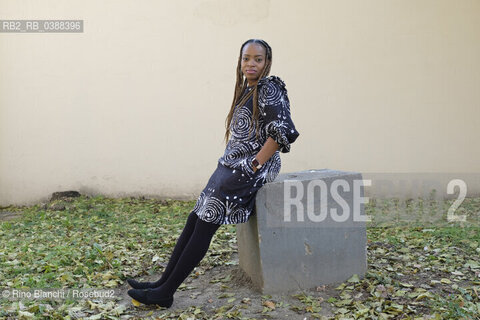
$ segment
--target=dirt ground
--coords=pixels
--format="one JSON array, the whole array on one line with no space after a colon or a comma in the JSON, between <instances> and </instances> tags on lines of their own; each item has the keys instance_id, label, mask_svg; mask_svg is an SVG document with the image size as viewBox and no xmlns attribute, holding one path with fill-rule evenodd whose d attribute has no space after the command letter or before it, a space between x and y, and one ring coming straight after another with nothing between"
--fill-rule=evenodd
<instances>
[{"instance_id":1,"label":"dirt ground","mask_svg":"<svg viewBox=\"0 0 480 320\"><path fill-rule=\"evenodd\" d=\"M151 306L145 306L135 307L126 292L131 288L125 283L121 288L121 300L117 303L124 304L127 308L121 319L142 319L146 317L157 317L161 319L171 313L187 309L193 306L200 307L210 317L214 317L217 310L223 306L230 305L240 306L241 319L299 319L304 320L319 319L319 317L313 317L311 313L303 311L305 304L299 311L290 309L294 306L301 306L301 301L292 295L302 293L301 289L280 295L272 295L268 296L262 295L238 265L216 266L196 278L189 277L184 283L186 287L178 289L174 296L174 303L168 310ZM334 289L337 285L333 284L302 291L308 295L313 296L322 301L320 314L326 317L333 316L330 305L325 300L339 292ZM263 304L266 300L275 303L275 309L267 308ZM140 278L144 281L152 281L157 280L159 275ZM238 254L233 254L232 259L238 263ZM230 298L235 298L235 302L227 303ZM218 319L226 319L219 313ZM225 282L225 278L231 278Z\"/></svg>"}]
</instances>

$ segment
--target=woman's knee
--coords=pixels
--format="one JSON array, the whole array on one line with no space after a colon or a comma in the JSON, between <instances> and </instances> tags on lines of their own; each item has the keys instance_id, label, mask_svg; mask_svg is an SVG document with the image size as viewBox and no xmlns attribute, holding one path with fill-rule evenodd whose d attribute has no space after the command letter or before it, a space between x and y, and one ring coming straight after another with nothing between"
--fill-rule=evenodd
<instances>
[{"instance_id":1,"label":"woman's knee","mask_svg":"<svg viewBox=\"0 0 480 320\"><path fill-rule=\"evenodd\" d=\"M197 222L198 218L198 217L195 212L192 211L188 216L185 225L193 229Z\"/></svg>"},{"instance_id":2,"label":"woman's knee","mask_svg":"<svg viewBox=\"0 0 480 320\"><path fill-rule=\"evenodd\" d=\"M197 225L200 232L208 234L212 236L218 229L221 225L220 224L216 224L211 222L207 222L200 219L197 220Z\"/></svg>"}]
</instances>

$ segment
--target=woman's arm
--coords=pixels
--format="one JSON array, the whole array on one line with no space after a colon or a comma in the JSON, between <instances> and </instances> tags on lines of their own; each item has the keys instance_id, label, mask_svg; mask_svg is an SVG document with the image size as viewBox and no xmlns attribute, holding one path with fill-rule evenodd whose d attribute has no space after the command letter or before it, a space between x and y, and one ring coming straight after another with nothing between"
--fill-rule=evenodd
<instances>
[{"instance_id":1,"label":"woman's arm","mask_svg":"<svg viewBox=\"0 0 480 320\"><path fill-rule=\"evenodd\" d=\"M278 144L272 137L268 137L264 145L258 153L257 152L256 158L260 165L262 165L279 149L279 145ZM257 170L255 167L253 169L255 173Z\"/></svg>"}]
</instances>

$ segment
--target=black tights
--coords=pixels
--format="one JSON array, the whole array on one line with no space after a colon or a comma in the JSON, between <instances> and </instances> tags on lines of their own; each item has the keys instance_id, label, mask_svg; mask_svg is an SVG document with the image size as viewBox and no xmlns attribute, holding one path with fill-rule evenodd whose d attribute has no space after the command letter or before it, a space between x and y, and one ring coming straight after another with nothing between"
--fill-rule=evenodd
<instances>
[{"instance_id":1,"label":"black tights","mask_svg":"<svg viewBox=\"0 0 480 320\"><path fill-rule=\"evenodd\" d=\"M171 297L180 285L200 262L207 252L214 234L221 225L206 222L198 218L197 214L192 211L189 215L183 230L177 241L166 268L160 279L155 282L157 288L153 289L155 296L160 297Z\"/></svg>"}]
</instances>

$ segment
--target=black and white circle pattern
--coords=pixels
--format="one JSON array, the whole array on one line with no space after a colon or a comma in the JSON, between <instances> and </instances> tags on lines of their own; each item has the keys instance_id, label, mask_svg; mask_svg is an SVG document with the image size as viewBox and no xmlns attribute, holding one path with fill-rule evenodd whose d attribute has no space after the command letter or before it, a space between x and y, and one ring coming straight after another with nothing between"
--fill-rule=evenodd
<instances>
[{"instance_id":1,"label":"black and white circle pattern","mask_svg":"<svg viewBox=\"0 0 480 320\"><path fill-rule=\"evenodd\" d=\"M232 137L236 140L240 140L244 141L249 139L249 130L251 130L250 137L254 131L250 126L252 125L252 112L245 106L237 107L232 118L233 124L231 128L231 133Z\"/></svg>"}]
</instances>

